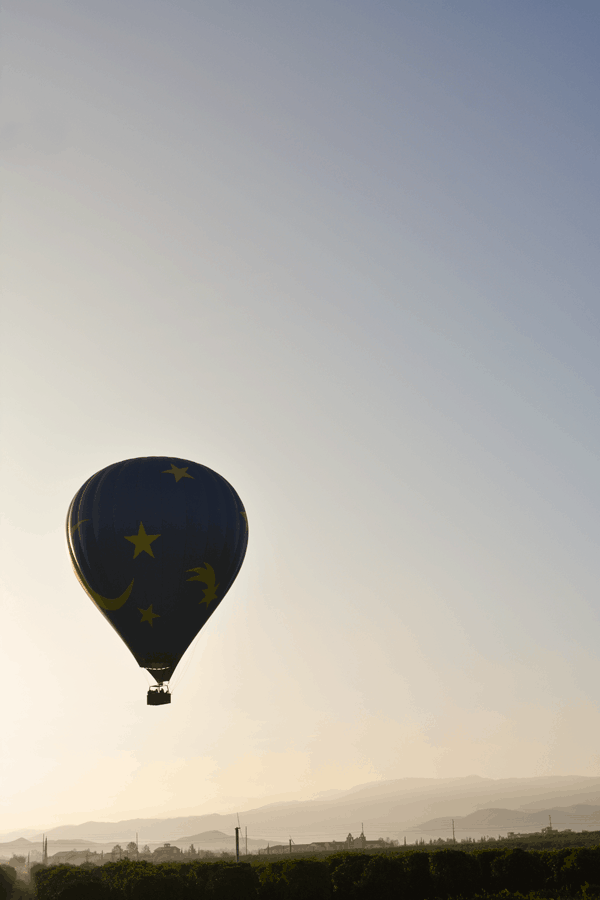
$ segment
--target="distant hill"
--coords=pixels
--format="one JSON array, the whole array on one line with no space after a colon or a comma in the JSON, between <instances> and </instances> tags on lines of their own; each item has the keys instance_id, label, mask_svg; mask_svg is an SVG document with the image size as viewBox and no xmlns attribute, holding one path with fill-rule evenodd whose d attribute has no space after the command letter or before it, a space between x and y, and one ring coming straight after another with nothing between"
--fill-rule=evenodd
<instances>
[{"instance_id":1,"label":"distant hill","mask_svg":"<svg viewBox=\"0 0 600 900\"><path fill-rule=\"evenodd\" d=\"M218 831L209 831L193 835L179 838L175 843L183 849L187 849L191 843L196 849L209 850L235 850L235 835L228 835ZM249 851L254 851L265 848L268 842L264 840L248 838L247 842ZM245 845L244 834L240 832L240 848L244 849Z\"/></svg>"},{"instance_id":2,"label":"distant hill","mask_svg":"<svg viewBox=\"0 0 600 900\"><path fill-rule=\"evenodd\" d=\"M431 837L447 837L449 817L458 821L491 809L519 812L510 819L511 823L524 822L520 815L526 812L542 817L531 821L533 831L547 823L547 815L552 813L554 827L568 827L579 830L593 824L586 819L600 803L600 778L580 776L562 776L504 779L490 779L471 776L465 778L443 779L400 779L357 786L348 790L327 792L314 800L276 803L240 812L241 824L248 827L249 841L258 840L280 843L291 836L298 843L335 838L342 841L349 832L359 833L363 822L367 838L388 837L411 840L423 836L424 827ZM232 836L238 819L235 813L164 818L132 819L115 822L89 822L52 828L47 832L50 841L79 839L105 845L133 841L137 831L140 844L159 842L196 843L198 836L211 832ZM502 829L519 831L519 824L504 825L473 821L467 822L467 827L473 826L473 835ZM559 809L585 806L585 811L564 813L568 818L554 821ZM28 838L34 842L41 841L41 833Z\"/></svg>"},{"instance_id":3,"label":"distant hill","mask_svg":"<svg viewBox=\"0 0 600 900\"><path fill-rule=\"evenodd\" d=\"M233 840L235 839L234 835L227 835L220 831L213 830L194 835L179 838L180 842L185 842L197 844L202 843L210 843L221 842L224 840Z\"/></svg>"},{"instance_id":4,"label":"distant hill","mask_svg":"<svg viewBox=\"0 0 600 900\"><path fill-rule=\"evenodd\" d=\"M32 842L22 837L21 837L14 840L0 844L0 847L11 849L9 848L32 847Z\"/></svg>"},{"instance_id":5,"label":"distant hill","mask_svg":"<svg viewBox=\"0 0 600 900\"><path fill-rule=\"evenodd\" d=\"M567 807L554 807L536 811L516 810L501 808L491 808L478 810L466 816L454 816L454 826L457 839L464 837L478 837L484 834L496 834L500 831L505 834L509 831L525 833L539 831L548 825L551 817L552 827L557 830L597 830L600 826L600 805L580 804ZM417 829L424 834L449 836L452 830L452 817L439 817L421 824Z\"/></svg>"},{"instance_id":6,"label":"distant hill","mask_svg":"<svg viewBox=\"0 0 600 900\"><path fill-rule=\"evenodd\" d=\"M29 839L33 837L38 833L37 829L30 829L25 828L1 834L0 835L0 841L7 842L16 839L23 838L27 838Z\"/></svg>"}]
</instances>

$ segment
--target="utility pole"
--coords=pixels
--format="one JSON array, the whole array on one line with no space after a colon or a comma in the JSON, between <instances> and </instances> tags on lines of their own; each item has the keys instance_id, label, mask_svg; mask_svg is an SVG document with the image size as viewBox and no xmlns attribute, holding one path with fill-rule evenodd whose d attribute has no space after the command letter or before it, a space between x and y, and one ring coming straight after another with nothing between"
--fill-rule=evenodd
<instances>
[{"instance_id":1,"label":"utility pole","mask_svg":"<svg viewBox=\"0 0 600 900\"><path fill-rule=\"evenodd\" d=\"M237 819L238 824L235 830L236 832L236 862L240 863L239 862L239 837L241 829L240 821L239 817L239 813L236 813Z\"/></svg>"}]
</instances>

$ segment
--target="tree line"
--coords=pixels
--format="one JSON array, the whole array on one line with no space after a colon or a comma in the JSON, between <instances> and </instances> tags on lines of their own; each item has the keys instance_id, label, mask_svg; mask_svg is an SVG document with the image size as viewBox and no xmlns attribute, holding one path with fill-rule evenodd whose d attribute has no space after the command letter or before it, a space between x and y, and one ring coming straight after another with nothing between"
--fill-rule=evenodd
<instances>
[{"instance_id":1,"label":"tree line","mask_svg":"<svg viewBox=\"0 0 600 900\"><path fill-rule=\"evenodd\" d=\"M153 863L125 859L102 866L82 865L34 866L32 883L28 886L11 877L7 867L0 867L0 900L138 900L493 900L563 898L600 899L600 845L593 848L566 848L548 851L527 851L520 848L474 849L470 851L455 849L391 851L376 854L355 852L337 853L325 859L288 857L269 862L255 858L252 862L199 861Z\"/></svg>"}]
</instances>

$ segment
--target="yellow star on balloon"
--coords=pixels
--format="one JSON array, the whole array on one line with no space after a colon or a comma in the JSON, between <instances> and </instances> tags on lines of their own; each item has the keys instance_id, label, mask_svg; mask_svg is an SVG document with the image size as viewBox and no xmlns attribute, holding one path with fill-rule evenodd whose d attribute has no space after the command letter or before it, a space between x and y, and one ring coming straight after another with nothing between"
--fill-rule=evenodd
<instances>
[{"instance_id":1,"label":"yellow star on balloon","mask_svg":"<svg viewBox=\"0 0 600 900\"><path fill-rule=\"evenodd\" d=\"M154 535L147 535L142 522L141 521L137 535L126 536L124 538L135 545L134 559L142 552L147 552L152 558L154 555L151 546L152 542L162 535L158 534Z\"/></svg>"},{"instance_id":2,"label":"yellow star on balloon","mask_svg":"<svg viewBox=\"0 0 600 900\"><path fill-rule=\"evenodd\" d=\"M145 610L138 608L139 612L142 613L141 623L148 622L152 627L153 623L153 618L160 617L159 614L154 614L152 608L153 604L149 604L151 605Z\"/></svg>"},{"instance_id":3,"label":"yellow star on balloon","mask_svg":"<svg viewBox=\"0 0 600 900\"><path fill-rule=\"evenodd\" d=\"M193 476L187 473L188 467L179 468L172 464L170 470L164 470L161 474L173 474L177 483L181 478L189 478L193 479Z\"/></svg>"}]
</instances>

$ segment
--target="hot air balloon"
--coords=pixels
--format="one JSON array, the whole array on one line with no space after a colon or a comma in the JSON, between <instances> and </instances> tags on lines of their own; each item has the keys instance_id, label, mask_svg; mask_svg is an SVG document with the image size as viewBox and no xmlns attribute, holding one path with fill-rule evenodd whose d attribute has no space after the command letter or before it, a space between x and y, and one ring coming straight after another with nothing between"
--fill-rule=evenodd
<instances>
[{"instance_id":1,"label":"hot air balloon","mask_svg":"<svg viewBox=\"0 0 600 900\"><path fill-rule=\"evenodd\" d=\"M73 498L67 516L67 540L74 571L84 590L129 648L139 665L149 671L156 683L148 692L147 703L157 706L171 701L168 683L181 657L230 589L242 565L248 541L247 517L242 502L234 489L221 475L198 463L173 457L145 457L120 461L101 470L86 481Z\"/></svg>"}]
</instances>

